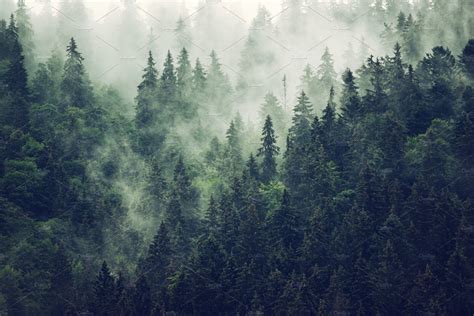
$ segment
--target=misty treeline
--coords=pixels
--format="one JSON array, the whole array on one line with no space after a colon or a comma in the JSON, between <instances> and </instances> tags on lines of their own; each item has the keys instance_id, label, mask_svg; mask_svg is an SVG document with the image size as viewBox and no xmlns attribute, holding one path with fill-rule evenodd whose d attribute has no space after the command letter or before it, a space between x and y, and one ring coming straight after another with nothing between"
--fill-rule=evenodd
<instances>
[{"instance_id":1,"label":"misty treeline","mask_svg":"<svg viewBox=\"0 0 474 316\"><path fill-rule=\"evenodd\" d=\"M474 39L468 2L417 1L353 1L354 6L333 5L334 17L343 21L371 11L365 19L379 18L380 42L392 48L383 58L365 54L363 65L337 74L330 49L326 49L316 70L306 66L297 85L297 99L273 91L255 101L259 119L247 122L239 113L238 96L248 97L244 76L232 82L214 50L206 60L194 59L185 47L174 56L169 50L161 60L148 51L132 107L122 94L131 93L90 79L82 48L74 38L40 62L35 50L37 43L24 1L19 0L18 7L9 19L0 22L0 312L13 315L69 315L87 313L98 315L224 314L353 315L471 315L474 311L474 81ZM239 67L250 72L269 60L250 35ZM451 44L426 49L427 32L437 35L429 40ZM443 29L425 29L424 25L443 24Z\"/></svg>"}]
</instances>

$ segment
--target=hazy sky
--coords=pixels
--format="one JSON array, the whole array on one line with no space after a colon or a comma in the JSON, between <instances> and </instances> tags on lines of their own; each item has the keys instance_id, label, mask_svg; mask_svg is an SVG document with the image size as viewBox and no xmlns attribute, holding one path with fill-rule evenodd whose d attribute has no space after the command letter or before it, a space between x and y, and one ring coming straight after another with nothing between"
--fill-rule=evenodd
<instances>
[{"instance_id":1,"label":"hazy sky","mask_svg":"<svg viewBox=\"0 0 474 316\"><path fill-rule=\"evenodd\" d=\"M263 0L259 1L249 0L216 0L216 4L225 5L237 14L249 24L257 11L258 5L263 5L273 14L277 14L282 10L281 0ZM93 16L96 19L108 13L112 9L123 6L123 0L83 0L83 2ZM133 1L139 5L141 4L148 7L151 5L156 4L162 7L184 7L188 10L190 14L199 9L201 1L199 0L178 0L174 1L144 0L128 0ZM44 0L27 0L28 5L34 11L40 10L44 3ZM59 7L60 0L51 0L51 5Z\"/></svg>"}]
</instances>

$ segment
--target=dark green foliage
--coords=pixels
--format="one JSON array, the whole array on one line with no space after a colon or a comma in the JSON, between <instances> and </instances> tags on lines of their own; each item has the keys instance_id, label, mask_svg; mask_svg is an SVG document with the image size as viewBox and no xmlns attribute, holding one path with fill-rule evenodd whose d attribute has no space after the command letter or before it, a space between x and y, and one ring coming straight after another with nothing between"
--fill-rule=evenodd
<instances>
[{"instance_id":1,"label":"dark green foliage","mask_svg":"<svg viewBox=\"0 0 474 316\"><path fill-rule=\"evenodd\" d=\"M353 123L361 114L361 108L360 101L358 93L358 88L355 81L352 71L348 68L343 75L343 86L341 98L341 104L342 118L348 123Z\"/></svg>"},{"instance_id":2,"label":"dark green foliage","mask_svg":"<svg viewBox=\"0 0 474 316\"><path fill-rule=\"evenodd\" d=\"M0 250L0 312L15 315L66 315L90 313L97 315L426 315L473 315L474 239L473 183L474 167L474 94L472 86L472 40L463 45L437 46L423 57L426 29L436 21L432 14L453 13L466 23L466 3L354 0L349 11L334 3L334 14L357 26L353 18L365 14L374 23L387 19L383 43L395 47L388 57L368 56L368 46L360 48L366 62L357 71L345 70L339 87L331 55L327 49L315 74L309 65L303 73L303 90L297 97L290 129L286 130L286 112L275 95L268 92L260 103L261 134L240 116L229 79L214 50L206 72L198 59L192 69L188 51L182 48L175 67L170 51L166 56L159 74L151 52L137 91L135 112L114 88L89 81L84 59L74 39L68 43L64 64L57 50L42 64L36 65L25 1L20 1L16 20L0 21ZM250 35L240 68L253 72L268 56L256 39L265 37ZM448 43L465 37L469 28L458 21L447 21L445 30L432 30ZM263 7L253 25L266 29L273 28ZM183 34L186 20L179 20L177 33ZM278 155L284 139L288 140L283 158ZM239 79L238 92L243 92L248 82ZM64 6L83 8L80 0ZM284 74L284 102L286 107L287 80ZM413 16L415 8L429 14Z\"/></svg>"},{"instance_id":3,"label":"dark green foliage","mask_svg":"<svg viewBox=\"0 0 474 316\"><path fill-rule=\"evenodd\" d=\"M461 61L464 67L466 73L468 77L472 80L474 80L474 39L470 39L465 47L464 47L461 58Z\"/></svg>"},{"instance_id":4,"label":"dark green foliage","mask_svg":"<svg viewBox=\"0 0 474 316\"><path fill-rule=\"evenodd\" d=\"M83 63L84 59L79 51L75 39L71 38L66 50L67 52L67 57L64 64L64 71L61 84L62 109L65 110L69 107L77 107L81 109L86 109L92 105L92 93L90 83L85 71Z\"/></svg>"},{"instance_id":5,"label":"dark green foliage","mask_svg":"<svg viewBox=\"0 0 474 316\"><path fill-rule=\"evenodd\" d=\"M105 261L104 261L101 269L99 273L96 278L94 289L94 313L100 315L112 315L115 308L115 281Z\"/></svg>"},{"instance_id":6,"label":"dark green foliage","mask_svg":"<svg viewBox=\"0 0 474 316\"><path fill-rule=\"evenodd\" d=\"M262 173L261 174L261 179L263 183L267 183L271 181L275 178L277 174L276 161L276 157L279 152L279 148L276 144L276 137L275 133L273 129L273 124L270 115L268 115L265 122L262 132L262 147L260 147L257 156L262 156L263 158L261 166Z\"/></svg>"}]
</instances>

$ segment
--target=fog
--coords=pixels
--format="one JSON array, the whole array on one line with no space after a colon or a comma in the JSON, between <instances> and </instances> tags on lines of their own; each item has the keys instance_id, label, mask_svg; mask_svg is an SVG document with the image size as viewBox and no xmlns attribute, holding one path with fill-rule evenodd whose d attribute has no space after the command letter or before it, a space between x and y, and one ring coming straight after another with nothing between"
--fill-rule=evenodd
<instances>
[{"instance_id":1,"label":"fog","mask_svg":"<svg viewBox=\"0 0 474 316\"><path fill-rule=\"evenodd\" d=\"M457 55L467 40L461 33L469 34L470 20L465 18L455 31L459 33L455 36L444 29L439 17L430 11L421 12L420 8L430 7L430 1L376 1L360 0L351 2L306 0L268 0L257 2L246 0L169 1L123 0L92 1L84 0L26 0L26 18L22 21L23 25L31 23L31 36L21 36L30 81L39 64L47 62L54 53L65 58L65 49L72 36L76 40L95 91L102 95L101 103L113 106L132 122L135 115L137 87L141 81L149 52L153 54L159 74L161 74L168 50L172 53L175 70L180 51L184 46L189 53L191 66L198 57L205 69L209 70L211 50L215 52L222 70L232 83L224 96L216 97L197 110L198 117L191 119L177 119L167 136L165 153L172 158L162 157L169 177L178 152L184 154L191 170L198 170L211 140L215 136L224 142L225 133L231 120L242 121L245 126L242 148L244 158L257 149L262 121L261 106L267 93L273 93L284 112L277 144L284 149L286 132L297 94L303 89L308 90L308 82L316 82L315 91L306 91L318 114L326 106L330 87L334 85L337 101L342 72L347 68L357 70L370 55L379 56L391 54L395 43L401 40L418 54L405 59L414 64L434 45L448 45ZM156 231L159 216L148 214L141 203L147 200L146 185L150 166L133 150L128 137L121 132L105 134L105 142L94 152L95 158L88 163L89 175L98 182L106 182L120 193L127 216L116 220L118 224L134 228L133 233L143 234L141 246L145 247ZM397 18L401 10L413 20L412 24L420 38L405 38L396 32ZM120 248L128 263L134 243L123 242L129 237L118 238L115 234L106 234L106 242L116 246L106 247L106 251L115 252ZM195 177L194 182L201 192L201 203L217 190L213 183L215 175L208 171L201 178ZM0 0L0 18L6 18L17 9L13 0ZM113 179L104 179L102 166L110 161L117 165L119 172ZM323 54L330 69L320 69ZM370 83L359 82L362 95ZM131 231L119 229L122 233Z\"/></svg>"},{"instance_id":2,"label":"fog","mask_svg":"<svg viewBox=\"0 0 474 316\"><path fill-rule=\"evenodd\" d=\"M235 87L239 81L246 81L247 89L244 94L253 96L250 101L248 97L241 100L242 95L236 94L241 114L246 118L255 118L257 108L266 92L273 91L278 97L283 98L282 78L286 74L288 90L288 103L292 103L304 68L308 64L315 72L326 46L333 55L336 71L340 74L345 67L356 67L368 53L376 55L384 53L383 48L378 46L381 24L374 28L367 23L366 12L353 17L347 24L335 18L336 6L344 7L349 5L342 2L303 1L295 0L281 2L273 0L259 1L156 1L134 0L82 1L77 0L67 1L30 0L25 2L28 8L34 33L35 50L37 62L45 61L50 55L52 49L56 48L63 53L70 37L75 37L84 56L88 71L93 82L111 84L120 90L121 95L131 102L136 93L136 89L149 49L154 53L157 66L161 66L168 48L175 58L182 47L186 47L193 61L198 56L204 64L208 62L211 50L215 50L224 69ZM242 52L250 35L255 37L258 47L264 50L268 60L261 65L253 65L248 69L241 69ZM5 18L15 7L12 0L4 0L2 14ZM349 46L354 52L346 53Z\"/></svg>"}]
</instances>

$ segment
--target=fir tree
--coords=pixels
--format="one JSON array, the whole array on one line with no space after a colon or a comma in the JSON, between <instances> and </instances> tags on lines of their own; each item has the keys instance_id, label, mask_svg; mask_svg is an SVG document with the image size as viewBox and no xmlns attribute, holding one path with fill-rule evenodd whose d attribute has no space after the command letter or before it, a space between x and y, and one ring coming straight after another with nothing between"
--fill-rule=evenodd
<instances>
[{"instance_id":1,"label":"fir tree","mask_svg":"<svg viewBox=\"0 0 474 316\"><path fill-rule=\"evenodd\" d=\"M132 315L142 315L147 316L151 314L152 308L152 294L149 286L146 277L142 275L137 281L133 292L132 303Z\"/></svg>"},{"instance_id":2,"label":"fir tree","mask_svg":"<svg viewBox=\"0 0 474 316\"><path fill-rule=\"evenodd\" d=\"M340 104L341 103L342 120L349 124L353 124L357 118L359 118L361 114L360 101L358 92L358 88L355 82L355 79L351 70L347 69L344 73L342 77L343 81L343 87Z\"/></svg>"},{"instance_id":3,"label":"fir tree","mask_svg":"<svg viewBox=\"0 0 474 316\"><path fill-rule=\"evenodd\" d=\"M227 157L230 163L230 171L231 175L235 175L239 174L242 168L243 164L240 132L237 128L234 121L231 121L230 125L226 133L227 143L227 147L226 151L227 153Z\"/></svg>"},{"instance_id":4,"label":"fir tree","mask_svg":"<svg viewBox=\"0 0 474 316\"><path fill-rule=\"evenodd\" d=\"M99 315L112 315L115 308L115 282L114 278L111 273L106 262L104 260L100 271L96 278L94 289L94 312Z\"/></svg>"},{"instance_id":5,"label":"fir tree","mask_svg":"<svg viewBox=\"0 0 474 316\"><path fill-rule=\"evenodd\" d=\"M167 108L170 112L171 115L176 110L171 107L173 102L175 101L177 90L177 81L176 74L174 68L173 62L173 58L169 50L168 51L163 68L163 71L160 78L159 93L160 100Z\"/></svg>"},{"instance_id":6,"label":"fir tree","mask_svg":"<svg viewBox=\"0 0 474 316\"><path fill-rule=\"evenodd\" d=\"M268 115L265 122L262 132L262 147L258 151L258 156L263 156L262 166L261 167L262 171L261 178L264 183L268 183L274 179L277 176L276 161L275 157L279 154L279 148L276 144L276 137L275 133L273 129L273 124L270 115Z\"/></svg>"},{"instance_id":7,"label":"fir tree","mask_svg":"<svg viewBox=\"0 0 474 316\"><path fill-rule=\"evenodd\" d=\"M260 173L257 162L253 154L254 153L251 153L248 160L247 161L246 165L248 173L251 179L255 180L253 181L258 181L260 178Z\"/></svg>"},{"instance_id":8,"label":"fir tree","mask_svg":"<svg viewBox=\"0 0 474 316\"><path fill-rule=\"evenodd\" d=\"M176 70L176 83L179 94L183 101L187 101L191 94L192 82L192 68L190 63L188 54L187 49L183 48L180 53L178 60L178 66Z\"/></svg>"},{"instance_id":9,"label":"fir tree","mask_svg":"<svg viewBox=\"0 0 474 316\"><path fill-rule=\"evenodd\" d=\"M461 62L464 68L464 70L467 76L472 80L474 80L474 39L470 39L464 48L461 57Z\"/></svg>"},{"instance_id":10,"label":"fir tree","mask_svg":"<svg viewBox=\"0 0 474 316\"><path fill-rule=\"evenodd\" d=\"M197 93L199 92L203 93L206 85L206 74L204 69L200 62L199 58L197 58L196 61L192 74L193 74L192 79L192 81L193 93Z\"/></svg>"},{"instance_id":11,"label":"fir tree","mask_svg":"<svg viewBox=\"0 0 474 316\"><path fill-rule=\"evenodd\" d=\"M29 16L27 11L28 9L26 5L25 0L18 0L16 14L17 25L18 31L18 37L22 47L25 58L25 66L30 72L34 70L35 64L35 60L34 55L35 45L33 41L33 31Z\"/></svg>"},{"instance_id":12,"label":"fir tree","mask_svg":"<svg viewBox=\"0 0 474 316\"><path fill-rule=\"evenodd\" d=\"M148 249L147 256L139 274L142 276L147 276L152 282L151 284L155 290L160 289L169 275L169 271L173 252L171 245L171 241L166 222L161 222L159 229Z\"/></svg>"},{"instance_id":13,"label":"fir tree","mask_svg":"<svg viewBox=\"0 0 474 316\"><path fill-rule=\"evenodd\" d=\"M67 57L64 66L64 71L61 86L63 109L73 106L84 109L89 108L92 104L92 92L89 81L84 68L82 55L78 50L76 42L72 37L67 47Z\"/></svg>"},{"instance_id":14,"label":"fir tree","mask_svg":"<svg viewBox=\"0 0 474 316\"><path fill-rule=\"evenodd\" d=\"M322 96L326 95L331 88L336 86L336 80L337 75L334 69L334 61L332 56L330 53L328 48L326 46L324 53L321 58L321 62L316 72L316 76L318 79L318 83L319 95Z\"/></svg>"}]
</instances>

